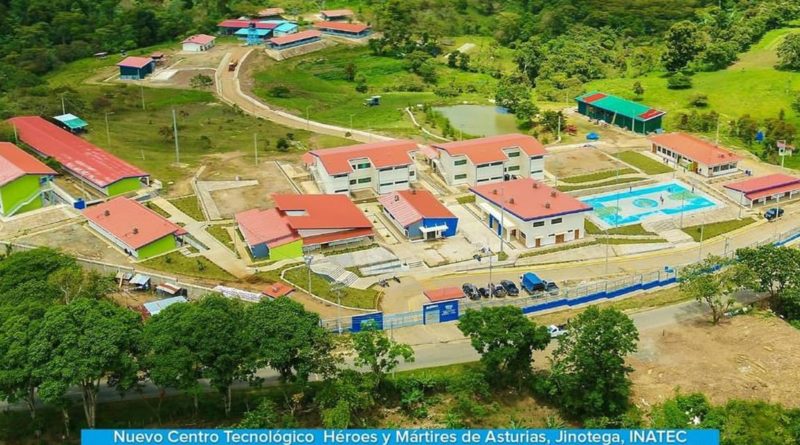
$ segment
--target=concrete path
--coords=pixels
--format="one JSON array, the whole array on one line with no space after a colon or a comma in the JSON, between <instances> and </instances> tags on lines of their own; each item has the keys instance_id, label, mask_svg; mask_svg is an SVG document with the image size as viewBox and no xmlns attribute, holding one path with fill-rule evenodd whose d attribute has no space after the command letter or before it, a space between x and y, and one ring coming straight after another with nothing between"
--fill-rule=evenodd
<instances>
[{"instance_id":1,"label":"concrete path","mask_svg":"<svg viewBox=\"0 0 800 445\"><path fill-rule=\"evenodd\" d=\"M255 49L243 47L237 47L230 50L223 58L216 71L216 78L217 94L223 102L237 106L247 113L276 123L287 127L306 130L317 133L336 136L344 138L348 132L352 134L348 138L364 143L390 140L395 139L379 134L365 131L346 128L305 119L286 112L277 110L243 92L239 77L242 67L246 64ZM233 60L238 60L238 65L235 71L231 72L227 69L228 63Z\"/></svg>"},{"instance_id":2,"label":"concrete path","mask_svg":"<svg viewBox=\"0 0 800 445\"><path fill-rule=\"evenodd\" d=\"M246 187L256 186L260 183L256 180L242 180L240 181L196 181L196 190L198 198L200 199L203 207L206 211L209 220L218 220L223 219L214 199L211 193L215 191Z\"/></svg>"}]
</instances>

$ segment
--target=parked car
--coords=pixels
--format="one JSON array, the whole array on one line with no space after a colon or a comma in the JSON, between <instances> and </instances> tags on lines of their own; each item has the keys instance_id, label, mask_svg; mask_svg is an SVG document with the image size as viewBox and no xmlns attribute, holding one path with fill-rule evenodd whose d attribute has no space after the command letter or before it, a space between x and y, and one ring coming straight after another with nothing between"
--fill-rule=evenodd
<instances>
[{"instance_id":1,"label":"parked car","mask_svg":"<svg viewBox=\"0 0 800 445\"><path fill-rule=\"evenodd\" d=\"M478 300L481 298L479 294L478 288L474 285L469 283L462 284L462 290L467 297L472 300Z\"/></svg>"},{"instance_id":2,"label":"parked car","mask_svg":"<svg viewBox=\"0 0 800 445\"><path fill-rule=\"evenodd\" d=\"M479 295L483 298L489 298L490 294L490 292L488 288L486 287L482 287L478 289Z\"/></svg>"},{"instance_id":3,"label":"parked car","mask_svg":"<svg viewBox=\"0 0 800 445\"><path fill-rule=\"evenodd\" d=\"M782 208L769 208L764 214L764 218L769 221L771 221L777 218L782 217L784 213L784 209Z\"/></svg>"},{"instance_id":4,"label":"parked car","mask_svg":"<svg viewBox=\"0 0 800 445\"><path fill-rule=\"evenodd\" d=\"M545 281L544 282L545 291L549 294L554 296L559 294L560 290L558 285L553 282Z\"/></svg>"},{"instance_id":5,"label":"parked car","mask_svg":"<svg viewBox=\"0 0 800 445\"><path fill-rule=\"evenodd\" d=\"M531 272L527 272L521 276L521 287L529 294L533 294L539 292L545 291L545 282L538 277L535 273Z\"/></svg>"},{"instance_id":6,"label":"parked car","mask_svg":"<svg viewBox=\"0 0 800 445\"><path fill-rule=\"evenodd\" d=\"M519 295L519 290L515 283L509 280L503 280L499 283L504 289L509 297L514 297Z\"/></svg>"},{"instance_id":7,"label":"parked car","mask_svg":"<svg viewBox=\"0 0 800 445\"><path fill-rule=\"evenodd\" d=\"M492 296L496 298L502 298L506 296L507 294L503 286L490 283L490 285L489 286L492 292Z\"/></svg>"},{"instance_id":8,"label":"parked car","mask_svg":"<svg viewBox=\"0 0 800 445\"><path fill-rule=\"evenodd\" d=\"M556 338L561 336L567 333L566 328L565 330L566 325L551 325L549 326L548 327L548 331L551 337L552 338Z\"/></svg>"}]
</instances>

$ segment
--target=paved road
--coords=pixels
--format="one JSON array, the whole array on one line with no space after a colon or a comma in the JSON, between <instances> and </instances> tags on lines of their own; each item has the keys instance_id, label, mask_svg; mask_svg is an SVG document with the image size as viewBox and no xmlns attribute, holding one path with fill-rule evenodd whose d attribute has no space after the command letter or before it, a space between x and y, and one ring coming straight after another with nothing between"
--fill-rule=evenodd
<instances>
[{"instance_id":1,"label":"paved road","mask_svg":"<svg viewBox=\"0 0 800 445\"><path fill-rule=\"evenodd\" d=\"M480 358L467 340L460 336L454 323L426 326L420 328L440 331L428 338L442 338L441 333L445 331L452 336L450 341L430 343L412 344L416 358L415 362L401 364L397 370L408 370L433 367L475 361ZM632 314L631 317L642 335L651 334L657 330L675 326L687 321L706 316L706 311L702 305L693 301ZM114 389L103 386L98 397L99 404L120 401L119 395ZM406 341L406 336L411 335L420 339L418 327L395 329L390 335L399 341ZM158 389L151 384L144 384L139 394L129 394L128 398L139 397L155 398L159 395ZM258 375L264 379L267 385L278 384L277 374L271 369L260 370ZM69 394L77 403L81 395L75 390ZM235 384L235 389L245 389L249 386L244 383ZM26 409L20 405L13 405L9 409ZM0 409L6 408L7 404L0 402ZM213 389L206 387L209 392ZM174 390L167 393L174 394Z\"/></svg>"},{"instance_id":2,"label":"paved road","mask_svg":"<svg viewBox=\"0 0 800 445\"><path fill-rule=\"evenodd\" d=\"M235 47L224 56L216 71L217 89L217 95L225 102L231 105L236 105L245 112L265 119L287 127L306 130L322 134L344 137L347 132L352 133L348 138L364 143L390 140L394 138L370 132L346 128L305 119L270 107L243 92L241 88L239 76L243 66L247 65L251 59L254 49L245 47ZM235 60L239 62L235 71L231 72L227 69L228 63Z\"/></svg>"}]
</instances>

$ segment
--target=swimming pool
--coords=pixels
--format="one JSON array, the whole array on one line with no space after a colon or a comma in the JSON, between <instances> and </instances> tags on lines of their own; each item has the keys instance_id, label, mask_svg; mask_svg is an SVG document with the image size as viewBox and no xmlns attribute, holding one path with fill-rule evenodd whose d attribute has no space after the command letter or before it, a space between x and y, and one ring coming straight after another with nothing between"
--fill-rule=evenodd
<instances>
[{"instance_id":1,"label":"swimming pool","mask_svg":"<svg viewBox=\"0 0 800 445\"><path fill-rule=\"evenodd\" d=\"M678 181L673 181L661 184L630 189L626 191L609 193L582 198L581 201L593 207L593 214L603 227L614 227L639 223L643 220L658 215L672 216L716 207L720 205L717 201Z\"/></svg>"}]
</instances>

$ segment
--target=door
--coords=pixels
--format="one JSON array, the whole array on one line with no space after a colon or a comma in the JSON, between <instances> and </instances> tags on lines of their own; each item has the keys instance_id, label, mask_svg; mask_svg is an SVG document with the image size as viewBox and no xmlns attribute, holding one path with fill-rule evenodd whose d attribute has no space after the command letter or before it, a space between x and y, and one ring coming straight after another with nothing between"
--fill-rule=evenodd
<instances>
[{"instance_id":1,"label":"door","mask_svg":"<svg viewBox=\"0 0 800 445\"><path fill-rule=\"evenodd\" d=\"M576 239L576 240L580 238L580 231L581 230L577 229L575 231L574 239Z\"/></svg>"},{"instance_id":2,"label":"door","mask_svg":"<svg viewBox=\"0 0 800 445\"><path fill-rule=\"evenodd\" d=\"M556 240L556 244L564 243L565 241L565 235L563 234L559 234L555 236Z\"/></svg>"},{"instance_id":3,"label":"door","mask_svg":"<svg viewBox=\"0 0 800 445\"><path fill-rule=\"evenodd\" d=\"M535 241L535 246L536 248L541 247L541 238L536 238Z\"/></svg>"}]
</instances>

